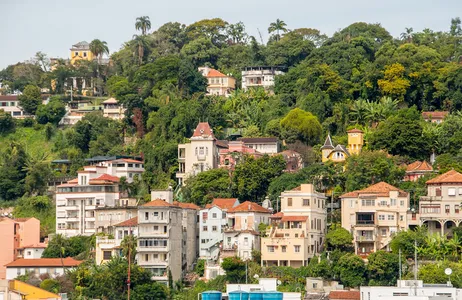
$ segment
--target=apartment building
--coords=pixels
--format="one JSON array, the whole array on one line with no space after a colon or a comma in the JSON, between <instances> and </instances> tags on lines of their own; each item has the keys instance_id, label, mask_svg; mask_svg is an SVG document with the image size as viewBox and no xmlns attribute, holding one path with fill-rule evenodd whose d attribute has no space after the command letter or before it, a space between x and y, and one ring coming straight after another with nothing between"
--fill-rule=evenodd
<instances>
[{"instance_id":1,"label":"apartment building","mask_svg":"<svg viewBox=\"0 0 462 300\"><path fill-rule=\"evenodd\" d=\"M224 229L224 241L222 247L222 253L227 253L228 255L237 256L244 260L252 259L252 250L260 250L260 234L258 230L259 223L268 224L271 213L268 209L264 208L256 203L248 201L246 201L228 210L227 215L227 225Z\"/></svg>"},{"instance_id":2,"label":"apartment building","mask_svg":"<svg viewBox=\"0 0 462 300\"><path fill-rule=\"evenodd\" d=\"M193 135L190 139L190 143L182 144L178 144L178 152L179 170L176 174L179 184L183 185L188 176L193 176L210 169L218 168L219 162L219 151L220 145L219 145L208 122L200 122L194 131Z\"/></svg>"},{"instance_id":3,"label":"apartment building","mask_svg":"<svg viewBox=\"0 0 462 300\"><path fill-rule=\"evenodd\" d=\"M113 206L109 206L99 205L95 207L95 228L98 233L115 234L115 225L127 220L131 219L137 215L138 201L134 198L124 198L120 197L120 199L116 199Z\"/></svg>"},{"instance_id":4,"label":"apartment building","mask_svg":"<svg viewBox=\"0 0 462 300\"><path fill-rule=\"evenodd\" d=\"M154 280L164 282L168 282L168 272L170 269L174 281L181 279L183 274L182 265L183 267L183 240L182 209L163 200L157 199L140 206L138 210L138 238L137 259L138 265L151 271Z\"/></svg>"},{"instance_id":5,"label":"apartment building","mask_svg":"<svg viewBox=\"0 0 462 300\"><path fill-rule=\"evenodd\" d=\"M454 170L451 170L426 182L427 188L427 195L420 197L418 214L413 218L418 221L418 225L427 225L429 232L452 236L452 228L459 226L462 222L462 215L460 208L462 201L462 174Z\"/></svg>"},{"instance_id":6,"label":"apartment building","mask_svg":"<svg viewBox=\"0 0 462 300\"><path fill-rule=\"evenodd\" d=\"M199 256L204 259L213 260L217 260L220 250L220 245L223 240L223 230L228 225L227 214L228 210L239 205L239 202L237 198L216 198L203 209L199 210Z\"/></svg>"},{"instance_id":7,"label":"apartment building","mask_svg":"<svg viewBox=\"0 0 462 300\"><path fill-rule=\"evenodd\" d=\"M355 253L365 258L371 253L380 250L389 250L389 244L394 233L408 228L407 215L409 204L409 194L385 182L380 182L364 189L351 192L345 194L340 197L342 202L341 209L342 227L351 232L354 238Z\"/></svg>"},{"instance_id":8,"label":"apartment building","mask_svg":"<svg viewBox=\"0 0 462 300\"><path fill-rule=\"evenodd\" d=\"M267 232L267 237L261 238L262 266L290 266L295 267L306 266L310 258L322 251L322 246L325 240L326 228L326 198L324 194L316 191L312 184L303 184L293 189L281 193L281 212L275 214L271 216L271 225Z\"/></svg>"},{"instance_id":9,"label":"apartment building","mask_svg":"<svg viewBox=\"0 0 462 300\"><path fill-rule=\"evenodd\" d=\"M276 75L284 75L283 68L275 66L250 66L244 68L241 73L242 77L242 89L246 90L250 88L255 88L262 87L265 89L270 89L274 86L274 82Z\"/></svg>"},{"instance_id":10,"label":"apartment building","mask_svg":"<svg viewBox=\"0 0 462 300\"><path fill-rule=\"evenodd\" d=\"M183 272L188 271L192 271L192 267L198 256L199 248L199 213L200 207L192 203L186 203L174 201L173 205L178 207L182 209L182 225L183 229L182 244L182 268Z\"/></svg>"},{"instance_id":11,"label":"apartment building","mask_svg":"<svg viewBox=\"0 0 462 300\"><path fill-rule=\"evenodd\" d=\"M199 67L198 69L203 76L207 78L207 95L230 96L233 91L235 90L236 86L236 81L233 77L224 74L212 68L208 67Z\"/></svg>"},{"instance_id":12,"label":"apartment building","mask_svg":"<svg viewBox=\"0 0 462 300\"><path fill-rule=\"evenodd\" d=\"M257 151L262 154L274 154L279 153L281 149L281 145L279 141L276 137L260 137L256 138L238 138L238 141L242 141L246 147L253 149Z\"/></svg>"},{"instance_id":13,"label":"apartment building","mask_svg":"<svg viewBox=\"0 0 462 300\"><path fill-rule=\"evenodd\" d=\"M6 269L5 265L17 259L22 254L21 250L26 246L37 245L40 241L40 221L35 218L25 218L11 219L3 216L0 220L0 239L2 242L2 246L0 252L0 279L6 279Z\"/></svg>"}]
</instances>

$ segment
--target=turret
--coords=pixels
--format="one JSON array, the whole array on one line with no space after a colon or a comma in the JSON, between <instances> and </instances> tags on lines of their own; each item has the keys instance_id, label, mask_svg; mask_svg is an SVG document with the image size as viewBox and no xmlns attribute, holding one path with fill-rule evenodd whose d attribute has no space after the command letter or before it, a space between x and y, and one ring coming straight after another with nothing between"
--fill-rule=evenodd
<instances>
[{"instance_id":1,"label":"turret","mask_svg":"<svg viewBox=\"0 0 462 300\"><path fill-rule=\"evenodd\" d=\"M347 131L348 135L348 150L351 155L358 155L361 151L364 144L364 138L363 140L364 132L356 128L351 130Z\"/></svg>"},{"instance_id":2,"label":"turret","mask_svg":"<svg viewBox=\"0 0 462 300\"><path fill-rule=\"evenodd\" d=\"M334 148L330 134L328 134L328 135L323 146L321 147L322 155L322 162L326 162L328 159L329 154L331 153Z\"/></svg>"}]
</instances>

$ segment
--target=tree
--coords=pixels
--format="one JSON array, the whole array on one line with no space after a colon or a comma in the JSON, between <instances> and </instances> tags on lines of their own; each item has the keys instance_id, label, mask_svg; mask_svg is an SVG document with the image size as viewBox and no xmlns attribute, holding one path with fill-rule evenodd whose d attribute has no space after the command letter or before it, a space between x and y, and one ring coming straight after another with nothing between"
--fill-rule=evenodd
<instances>
[{"instance_id":1,"label":"tree","mask_svg":"<svg viewBox=\"0 0 462 300\"><path fill-rule=\"evenodd\" d=\"M394 97L398 99L403 100L407 90L410 86L410 81L404 77L405 71L404 66L399 63L396 63L385 67L384 75L384 79L379 79L377 83L379 87L382 91L383 95L388 96Z\"/></svg>"},{"instance_id":2,"label":"tree","mask_svg":"<svg viewBox=\"0 0 462 300\"><path fill-rule=\"evenodd\" d=\"M149 18L149 16L140 16L142 17L138 17L136 20L135 26L136 30L141 30L142 34L142 35L146 35L147 31L151 29L151 22Z\"/></svg>"},{"instance_id":3,"label":"tree","mask_svg":"<svg viewBox=\"0 0 462 300\"><path fill-rule=\"evenodd\" d=\"M358 256L354 254L346 254L341 257L338 262L338 266L340 277L340 281L347 287L356 287L360 286L365 283L366 279L366 267L363 260Z\"/></svg>"},{"instance_id":4,"label":"tree","mask_svg":"<svg viewBox=\"0 0 462 300\"><path fill-rule=\"evenodd\" d=\"M401 40L402 40L408 43L412 43L412 37L413 29L412 27L408 28L406 27L404 32L400 34Z\"/></svg>"},{"instance_id":5,"label":"tree","mask_svg":"<svg viewBox=\"0 0 462 300\"><path fill-rule=\"evenodd\" d=\"M246 262L242 261L240 258L236 257L228 257L223 259L221 266L226 273L226 278L229 283L244 283L245 281L246 274L245 270L246 266Z\"/></svg>"},{"instance_id":6,"label":"tree","mask_svg":"<svg viewBox=\"0 0 462 300\"><path fill-rule=\"evenodd\" d=\"M130 299L135 300L146 300L144 299L161 300L169 298L167 297L167 288L163 285L159 283L145 283L147 284L138 285L134 288L132 294L130 295Z\"/></svg>"},{"instance_id":7,"label":"tree","mask_svg":"<svg viewBox=\"0 0 462 300\"><path fill-rule=\"evenodd\" d=\"M342 251L347 251L352 249L353 247L353 237L350 232L339 225L332 225L329 231L326 236L326 242L328 247L332 249L338 249Z\"/></svg>"},{"instance_id":8,"label":"tree","mask_svg":"<svg viewBox=\"0 0 462 300\"><path fill-rule=\"evenodd\" d=\"M40 237L48 237L48 235L55 232L55 225L56 221L55 214L55 206L52 201L48 196L35 196L31 197L23 196L22 198L18 199L17 204L14 208L12 213L15 218L27 218L34 217L40 220Z\"/></svg>"},{"instance_id":9,"label":"tree","mask_svg":"<svg viewBox=\"0 0 462 300\"><path fill-rule=\"evenodd\" d=\"M102 41L98 39L95 39L91 41L89 46L90 50L97 59L97 76L99 80L101 80L100 75L100 67L102 56L105 54L109 55L109 49L106 41ZM102 89L100 86L98 93L101 97L102 93Z\"/></svg>"},{"instance_id":10,"label":"tree","mask_svg":"<svg viewBox=\"0 0 462 300\"><path fill-rule=\"evenodd\" d=\"M368 256L368 260L367 269L370 281L369 280L369 285L376 286L394 286L398 280L399 266L399 259L397 254L379 250L379 251L372 253Z\"/></svg>"},{"instance_id":11,"label":"tree","mask_svg":"<svg viewBox=\"0 0 462 300\"><path fill-rule=\"evenodd\" d=\"M39 105L36 112L36 119L39 124L45 124L50 123L58 126L59 121L62 119L66 112L65 104L58 98L52 97L49 103L45 105Z\"/></svg>"},{"instance_id":12,"label":"tree","mask_svg":"<svg viewBox=\"0 0 462 300\"><path fill-rule=\"evenodd\" d=\"M268 29L268 33L272 34L270 33L276 32L276 40L280 40L280 31L285 32L287 32L288 31L286 27L288 25L282 20L278 19L274 22L270 23L270 25Z\"/></svg>"},{"instance_id":13,"label":"tree","mask_svg":"<svg viewBox=\"0 0 462 300\"><path fill-rule=\"evenodd\" d=\"M315 116L310 113L298 108L293 108L281 121L281 126L283 130L288 131L292 131L298 134L298 139L303 141L309 145L313 145L318 142L322 133L322 128L316 116Z\"/></svg>"},{"instance_id":14,"label":"tree","mask_svg":"<svg viewBox=\"0 0 462 300\"><path fill-rule=\"evenodd\" d=\"M0 135L8 133L14 130L15 126L14 120L10 113L5 112L3 109L0 109Z\"/></svg>"},{"instance_id":15,"label":"tree","mask_svg":"<svg viewBox=\"0 0 462 300\"><path fill-rule=\"evenodd\" d=\"M16 142L10 142L0 157L0 199L9 201L14 200L20 197L24 194L24 183L27 172L23 169L26 165L27 155L22 145Z\"/></svg>"},{"instance_id":16,"label":"tree","mask_svg":"<svg viewBox=\"0 0 462 300\"><path fill-rule=\"evenodd\" d=\"M51 278L43 280L40 284L40 288L53 293L58 293L60 290L60 285L58 281L54 279L49 279Z\"/></svg>"},{"instance_id":17,"label":"tree","mask_svg":"<svg viewBox=\"0 0 462 300\"><path fill-rule=\"evenodd\" d=\"M143 59L145 55L145 51L147 47L148 43L146 37L143 35L133 35L132 43L131 43L136 50L137 55L138 57L138 61L139 65L141 65L143 61Z\"/></svg>"},{"instance_id":18,"label":"tree","mask_svg":"<svg viewBox=\"0 0 462 300\"><path fill-rule=\"evenodd\" d=\"M136 252L137 246L137 239L134 235L130 234L126 236L125 236L123 240L121 242L122 253L124 257L128 259L128 258L130 254L130 262L133 263L135 262L135 259L137 251Z\"/></svg>"},{"instance_id":19,"label":"tree","mask_svg":"<svg viewBox=\"0 0 462 300\"><path fill-rule=\"evenodd\" d=\"M24 111L25 112L29 114L34 115L38 107L41 103L42 101L40 88L37 86L31 85L27 85L24 90L22 94L18 96L19 104Z\"/></svg>"},{"instance_id":20,"label":"tree","mask_svg":"<svg viewBox=\"0 0 462 300\"><path fill-rule=\"evenodd\" d=\"M414 230L410 230L400 231L394 235L390 243L390 247L393 253L398 254L400 249L404 257L409 258L414 258L415 249L415 242L417 242L417 246L421 247L425 244L425 240L428 233L426 227L418 227Z\"/></svg>"},{"instance_id":21,"label":"tree","mask_svg":"<svg viewBox=\"0 0 462 300\"><path fill-rule=\"evenodd\" d=\"M213 198L226 198L231 196L231 180L228 173L228 170L221 168L208 170L195 175L197 176L190 177L185 181L185 185L182 190L184 198L198 205L203 206L211 202Z\"/></svg>"}]
</instances>

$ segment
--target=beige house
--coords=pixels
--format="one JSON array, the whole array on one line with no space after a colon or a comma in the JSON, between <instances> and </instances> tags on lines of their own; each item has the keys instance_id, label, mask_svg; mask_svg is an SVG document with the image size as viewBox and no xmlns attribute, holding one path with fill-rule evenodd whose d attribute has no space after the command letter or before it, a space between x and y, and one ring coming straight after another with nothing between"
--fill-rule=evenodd
<instances>
[{"instance_id":1,"label":"beige house","mask_svg":"<svg viewBox=\"0 0 462 300\"><path fill-rule=\"evenodd\" d=\"M103 116L106 117L116 120L121 120L125 117L125 113L126 109L121 105L118 102L115 98L110 98L102 102L103 106Z\"/></svg>"},{"instance_id":2,"label":"beige house","mask_svg":"<svg viewBox=\"0 0 462 300\"><path fill-rule=\"evenodd\" d=\"M380 182L362 190L355 191L347 193L341 196L342 202L342 227L351 232L354 238L355 253L365 258L371 253L380 250L389 250L389 244L394 233L408 228L407 217L407 213L409 206L409 194L385 182Z\"/></svg>"},{"instance_id":3,"label":"beige house","mask_svg":"<svg viewBox=\"0 0 462 300\"><path fill-rule=\"evenodd\" d=\"M114 229L115 229L114 225L118 224L126 220L129 220L137 215L137 207L138 201L134 198L123 198L115 200L115 206L95 206L95 228L98 233L115 234Z\"/></svg>"},{"instance_id":4,"label":"beige house","mask_svg":"<svg viewBox=\"0 0 462 300\"><path fill-rule=\"evenodd\" d=\"M262 266L290 266L295 267L306 266L309 259L316 254L321 252L326 232L326 210L324 194L317 192L312 184L304 184L292 190L286 191L281 194L281 211L271 217L272 221L271 227L267 231L267 237L261 238Z\"/></svg>"},{"instance_id":5,"label":"beige house","mask_svg":"<svg viewBox=\"0 0 462 300\"><path fill-rule=\"evenodd\" d=\"M455 170L451 170L426 182L427 186L427 196L422 196L419 202L419 213L413 218L418 221L418 225L426 225L429 231L445 235L452 236L452 228L459 226L462 222L462 215L460 208L462 201L462 175Z\"/></svg>"},{"instance_id":6,"label":"beige house","mask_svg":"<svg viewBox=\"0 0 462 300\"><path fill-rule=\"evenodd\" d=\"M232 77L224 74L212 68L206 67L201 67L197 70L199 70L203 76L207 78L208 85L207 86L207 95L216 95L229 97L235 89L236 85L236 80Z\"/></svg>"}]
</instances>

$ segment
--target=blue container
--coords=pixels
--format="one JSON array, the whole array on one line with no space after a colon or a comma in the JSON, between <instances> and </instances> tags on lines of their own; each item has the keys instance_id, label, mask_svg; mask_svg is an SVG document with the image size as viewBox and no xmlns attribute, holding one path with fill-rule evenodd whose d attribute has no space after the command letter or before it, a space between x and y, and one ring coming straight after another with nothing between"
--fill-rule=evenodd
<instances>
[{"instance_id":1,"label":"blue container","mask_svg":"<svg viewBox=\"0 0 462 300\"><path fill-rule=\"evenodd\" d=\"M228 294L228 296L229 300L249 300L249 293L244 291L233 291Z\"/></svg>"},{"instance_id":2,"label":"blue container","mask_svg":"<svg viewBox=\"0 0 462 300\"><path fill-rule=\"evenodd\" d=\"M254 292L250 292L249 296L249 300L263 300L263 293L265 292L259 291L252 291Z\"/></svg>"},{"instance_id":3,"label":"blue container","mask_svg":"<svg viewBox=\"0 0 462 300\"><path fill-rule=\"evenodd\" d=\"M206 291L201 294L202 298L202 300L221 300L222 298L222 292L218 291Z\"/></svg>"},{"instance_id":4,"label":"blue container","mask_svg":"<svg viewBox=\"0 0 462 300\"><path fill-rule=\"evenodd\" d=\"M271 292L265 292L264 291L262 300L283 300L283 293L281 292L273 291Z\"/></svg>"}]
</instances>

